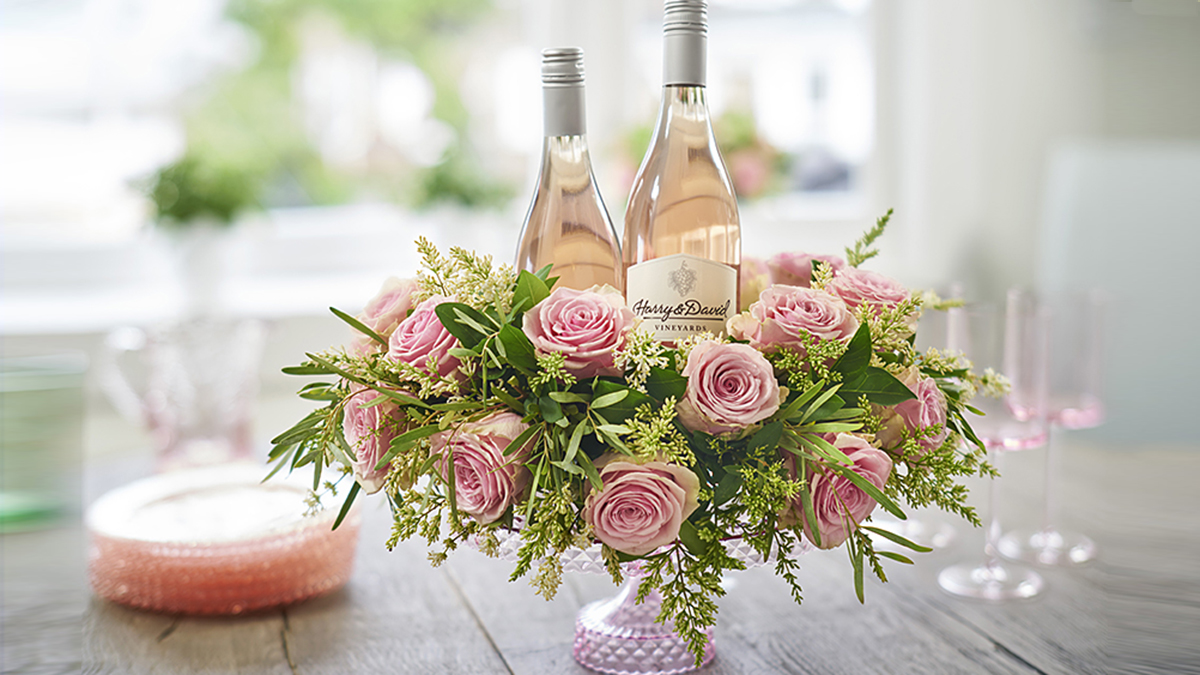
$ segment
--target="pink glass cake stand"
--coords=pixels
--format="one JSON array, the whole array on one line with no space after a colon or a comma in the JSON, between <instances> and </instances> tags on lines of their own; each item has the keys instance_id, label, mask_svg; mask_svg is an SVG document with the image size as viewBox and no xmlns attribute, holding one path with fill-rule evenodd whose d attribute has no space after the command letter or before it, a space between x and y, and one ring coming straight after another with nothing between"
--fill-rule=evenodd
<instances>
[{"instance_id":1,"label":"pink glass cake stand","mask_svg":"<svg viewBox=\"0 0 1200 675\"><path fill-rule=\"evenodd\" d=\"M669 675L694 671L710 663L716 655L712 626L705 630L708 640L699 666L686 641L675 632L674 627L655 621L661 610L661 597L657 591L651 591L641 603L635 602L641 575L639 563L633 562L621 564L626 581L614 597L586 604L577 614L573 654L576 661L589 669L611 675ZM599 544L583 549L569 549L562 554L564 572L608 574ZM747 568L763 565L774 559L775 553L766 559L740 537L723 542L731 556L745 564ZM515 562L521 541L517 532L502 531L498 557ZM807 542L800 541L791 554L798 555L811 549Z\"/></svg>"},{"instance_id":2,"label":"pink glass cake stand","mask_svg":"<svg viewBox=\"0 0 1200 675\"><path fill-rule=\"evenodd\" d=\"M312 516L304 516L310 481L275 477L264 483L265 467L249 463L177 471L148 477L106 493L88 509L88 577L97 595L120 604L151 611L195 615L232 615L284 605L331 592L346 583L352 570L361 515L354 509L337 530L330 530L337 511L329 508Z\"/></svg>"}]
</instances>

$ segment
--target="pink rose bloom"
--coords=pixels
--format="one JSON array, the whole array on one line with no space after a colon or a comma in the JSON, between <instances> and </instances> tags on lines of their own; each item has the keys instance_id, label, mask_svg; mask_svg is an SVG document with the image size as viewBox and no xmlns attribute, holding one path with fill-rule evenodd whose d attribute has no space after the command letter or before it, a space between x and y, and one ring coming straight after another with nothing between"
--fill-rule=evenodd
<instances>
[{"instance_id":1,"label":"pink rose bloom","mask_svg":"<svg viewBox=\"0 0 1200 675\"><path fill-rule=\"evenodd\" d=\"M699 479L692 471L681 466L655 461L638 464L623 458L610 461L599 470L604 490L588 494L582 514L584 521L591 525L597 538L612 548L631 555L643 555L676 540L681 524L698 506Z\"/></svg>"},{"instance_id":2,"label":"pink rose bloom","mask_svg":"<svg viewBox=\"0 0 1200 675\"><path fill-rule=\"evenodd\" d=\"M812 261L817 260L823 262L832 267L835 274L847 268L847 263L843 258L834 255L812 254L801 252L781 252L772 257L767 263L770 276L770 283L791 286L810 287L812 271Z\"/></svg>"},{"instance_id":3,"label":"pink rose bloom","mask_svg":"<svg viewBox=\"0 0 1200 675\"><path fill-rule=\"evenodd\" d=\"M825 292L797 286L776 285L766 289L748 311L733 317L728 321L728 332L737 339L748 340L754 348L772 350L784 345L802 349L801 335L808 335L824 340L849 340L858 328L858 321L840 298Z\"/></svg>"},{"instance_id":4,"label":"pink rose bloom","mask_svg":"<svg viewBox=\"0 0 1200 675\"><path fill-rule=\"evenodd\" d=\"M523 465L529 451L529 444L507 457L502 454L509 444L527 428L519 415L511 412L497 412L476 422L468 422L455 429L434 434L430 437L432 452L440 457L438 467L444 480L449 481L447 456L453 458L454 486L457 508L473 517L482 524L494 522L522 495L530 480L530 471Z\"/></svg>"},{"instance_id":5,"label":"pink rose bloom","mask_svg":"<svg viewBox=\"0 0 1200 675\"><path fill-rule=\"evenodd\" d=\"M384 338L389 338L412 307L412 292L417 288L414 280L403 280L392 277L385 281L379 292L356 318ZM362 356L378 351L381 347L377 341L356 331L351 348L355 354Z\"/></svg>"},{"instance_id":6,"label":"pink rose bloom","mask_svg":"<svg viewBox=\"0 0 1200 675\"><path fill-rule=\"evenodd\" d=\"M829 468L823 473L814 471L808 476L815 518L821 541L819 547L825 549L837 547L845 541L853 529L875 509L877 502L849 480ZM838 434L832 444L846 454L854 464L852 470L873 485L882 489L890 475L893 464L891 458L883 451L873 447L860 437L848 434ZM816 545L807 517L799 516L807 538ZM799 496L793 506L799 514L801 508Z\"/></svg>"},{"instance_id":7,"label":"pink rose bloom","mask_svg":"<svg viewBox=\"0 0 1200 675\"><path fill-rule=\"evenodd\" d=\"M620 376L623 370L614 364L614 352L623 346L627 331L635 325L635 314L626 306L622 293L605 285L582 291L561 287L557 288L548 296L524 314L523 330L538 351L544 353L560 352L565 355L566 369L576 377L583 378L599 375Z\"/></svg>"},{"instance_id":8,"label":"pink rose bloom","mask_svg":"<svg viewBox=\"0 0 1200 675\"><path fill-rule=\"evenodd\" d=\"M913 368L901 379L917 397L898 404L883 412L884 424L876 435L877 441L885 448L895 447L900 444L904 430L914 431L935 426L939 427L937 433L920 438L918 442L924 452L935 450L942 445L948 434L946 427L947 415L947 406L945 397L933 378L922 376L917 369Z\"/></svg>"},{"instance_id":9,"label":"pink rose bloom","mask_svg":"<svg viewBox=\"0 0 1200 675\"><path fill-rule=\"evenodd\" d=\"M909 298L909 290L898 282L884 275L872 271L855 268L847 268L837 274L827 289L844 300L848 306L855 309L864 304L877 310L881 308L890 308Z\"/></svg>"},{"instance_id":10,"label":"pink rose bloom","mask_svg":"<svg viewBox=\"0 0 1200 675\"><path fill-rule=\"evenodd\" d=\"M736 433L774 414L780 406L780 390L771 365L759 351L748 345L705 341L693 347L682 373L688 379L685 397L676 406L681 423L690 430L717 435Z\"/></svg>"},{"instance_id":11,"label":"pink rose bloom","mask_svg":"<svg viewBox=\"0 0 1200 675\"><path fill-rule=\"evenodd\" d=\"M437 366L436 374L442 377L446 377L456 372L460 364L459 359L449 354L450 349L460 346L459 341L447 331L435 313L436 306L454 300L443 296L432 296L419 304L410 316L401 321L389 338L388 357L396 361L406 363L424 372L430 373L428 365L431 358L435 358Z\"/></svg>"},{"instance_id":12,"label":"pink rose bloom","mask_svg":"<svg viewBox=\"0 0 1200 675\"><path fill-rule=\"evenodd\" d=\"M743 257L740 268L739 281L740 290L739 307L746 308L758 300L761 293L770 283L767 265L762 259L750 257Z\"/></svg>"},{"instance_id":13,"label":"pink rose bloom","mask_svg":"<svg viewBox=\"0 0 1200 675\"><path fill-rule=\"evenodd\" d=\"M403 417L396 404L389 401L366 408L361 406L380 396L373 389L362 389L347 399L343 415L343 434L347 443L353 451L352 468L356 480L369 495L381 489L390 467L386 466L376 471L376 466L389 450L391 440L401 432Z\"/></svg>"}]
</instances>

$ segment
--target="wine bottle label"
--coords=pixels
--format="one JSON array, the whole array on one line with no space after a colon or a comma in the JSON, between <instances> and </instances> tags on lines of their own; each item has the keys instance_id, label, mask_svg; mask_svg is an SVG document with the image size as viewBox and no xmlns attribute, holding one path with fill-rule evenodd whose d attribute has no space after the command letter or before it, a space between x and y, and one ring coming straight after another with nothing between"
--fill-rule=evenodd
<instances>
[{"instance_id":1,"label":"wine bottle label","mask_svg":"<svg viewBox=\"0 0 1200 675\"><path fill-rule=\"evenodd\" d=\"M627 304L660 341L673 341L706 331L719 334L724 332L727 318L736 312L737 274L732 267L710 260L686 254L677 254L647 261L630 267L627 272L626 287Z\"/></svg>"}]
</instances>

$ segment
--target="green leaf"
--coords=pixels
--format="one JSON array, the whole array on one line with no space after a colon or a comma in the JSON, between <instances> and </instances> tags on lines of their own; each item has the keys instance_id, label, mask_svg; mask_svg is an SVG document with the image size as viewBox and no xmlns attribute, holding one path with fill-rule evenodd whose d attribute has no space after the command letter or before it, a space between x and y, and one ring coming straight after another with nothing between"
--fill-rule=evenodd
<instances>
[{"instance_id":1,"label":"green leaf","mask_svg":"<svg viewBox=\"0 0 1200 675\"><path fill-rule=\"evenodd\" d=\"M906 516L896 503L878 488L857 473L850 467L837 464L829 464L830 468L849 480L856 486L865 492L890 513L902 520L907 520Z\"/></svg>"},{"instance_id":2,"label":"green leaf","mask_svg":"<svg viewBox=\"0 0 1200 675\"><path fill-rule=\"evenodd\" d=\"M366 381L338 367L326 360L312 353L309 353L305 355L310 359L328 368L334 373L350 381L366 386L399 402L408 405L412 405L428 409L429 405L420 400L407 395L380 387L377 385Z\"/></svg>"},{"instance_id":3,"label":"green leaf","mask_svg":"<svg viewBox=\"0 0 1200 675\"><path fill-rule=\"evenodd\" d=\"M582 468L575 465L575 464L564 461L550 461L551 464L571 474L575 475L584 476L585 474Z\"/></svg>"},{"instance_id":4,"label":"green leaf","mask_svg":"<svg viewBox=\"0 0 1200 675\"><path fill-rule=\"evenodd\" d=\"M856 546L849 546L849 553L854 569L854 580L855 592L859 602L865 604L864 591L864 568L861 550Z\"/></svg>"},{"instance_id":5,"label":"green leaf","mask_svg":"<svg viewBox=\"0 0 1200 675\"><path fill-rule=\"evenodd\" d=\"M669 397L673 397L677 401L683 398L687 387L687 378L674 371L655 367L651 369L651 372L646 381L646 389L649 395L662 402Z\"/></svg>"},{"instance_id":6,"label":"green leaf","mask_svg":"<svg viewBox=\"0 0 1200 675\"><path fill-rule=\"evenodd\" d=\"M877 555L906 564L912 565L914 562L906 556L890 551L876 551Z\"/></svg>"},{"instance_id":7,"label":"green leaf","mask_svg":"<svg viewBox=\"0 0 1200 675\"><path fill-rule=\"evenodd\" d=\"M863 371L870 365L871 355L871 338L868 323L862 323L848 344L847 349L831 368L836 372L842 373L848 379Z\"/></svg>"},{"instance_id":8,"label":"green leaf","mask_svg":"<svg viewBox=\"0 0 1200 675\"><path fill-rule=\"evenodd\" d=\"M538 399L538 403L541 414L545 422L553 424L561 420L565 417L562 409L558 402L547 396L543 396Z\"/></svg>"},{"instance_id":9,"label":"green leaf","mask_svg":"<svg viewBox=\"0 0 1200 675\"><path fill-rule=\"evenodd\" d=\"M573 462L577 453L584 434L590 430L590 425L585 419L575 426L570 437L564 456L564 461L569 463Z\"/></svg>"},{"instance_id":10,"label":"green leaf","mask_svg":"<svg viewBox=\"0 0 1200 675\"><path fill-rule=\"evenodd\" d=\"M506 360L513 366L527 374L531 374L537 371L538 367L535 348L523 331L510 324L505 324L500 330L498 336L500 344L503 349Z\"/></svg>"},{"instance_id":11,"label":"green leaf","mask_svg":"<svg viewBox=\"0 0 1200 675\"><path fill-rule=\"evenodd\" d=\"M684 520L681 524L679 534L679 540L682 542L689 552L698 557L702 556L708 551L709 543L700 538L697 528L689 520Z\"/></svg>"},{"instance_id":12,"label":"green leaf","mask_svg":"<svg viewBox=\"0 0 1200 675\"><path fill-rule=\"evenodd\" d=\"M818 435L808 435L798 434L795 439L805 448L819 456L835 463L846 465L854 464L851 459L840 450Z\"/></svg>"},{"instance_id":13,"label":"green leaf","mask_svg":"<svg viewBox=\"0 0 1200 675\"><path fill-rule=\"evenodd\" d=\"M333 307L329 307L330 311L359 332L371 338L384 346L388 346L388 340L372 329L368 327L357 319Z\"/></svg>"},{"instance_id":14,"label":"green leaf","mask_svg":"<svg viewBox=\"0 0 1200 675\"><path fill-rule=\"evenodd\" d=\"M749 452L755 452L760 450L778 447L779 442L783 434L784 427L782 421L776 421L767 424L752 436L748 446Z\"/></svg>"},{"instance_id":15,"label":"green leaf","mask_svg":"<svg viewBox=\"0 0 1200 675\"><path fill-rule=\"evenodd\" d=\"M300 376L319 375L324 375L333 374L333 372L323 367L317 366L289 366L282 369L283 374Z\"/></svg>"},{"instance_id":16,"label":"green leaf","mask_svg":"<svg viewBox=\"0 0 1200 675\"><path fill-rule=\"evenodd\" d=\"M924 553L931 552L932 548L917 544L906 538L900 535L885 529L873 526L863 525L861 528L907 548L911 550Z\"/></svg>"},{"instance_id":17,"label":"green leaf","mask_svg":"<svg viewBox=\"0 0 1200 675\"><path fill-rule=\"evenodd\" d=\"M484 404L478 401L461 401L459 402L432 404L428 407L434 410L447 412L452 411L473 410L483 408Z\"/></svg>"},{"instance_id":18,"label":"green leaf","mask_svg":"<svg viewBox=\"0 0 1200 675\"><path fill-rule=\"evenodd\" d=\"M543 281L547 281L548 277L553 267L552 263L544 266L535 272L534 275L538 278Z\"/></svg>"},{"instance_id":19,"label":"green leaf","mask_svg":"<svg viewBox=\"0 0 1200 675\"><path fill-rule=\"evenodd\" d=\"M599 396L593 400L590 407L593 409L599 409L611 406L625 399L629 395L630 390L626 389L616 391Z\"/></svg>"},{"instance_id":20,"label":"green leaf","mask_svg":"<svg viewBox=\"0 0 1200 675\"><path fill-rule=\"evenodd\" d=\"M789 420L793 418L800 407L820 393L826 381L822 380L807 389L807 390L795 398L780 412L775 417L779 419Z\"/></svg>"},{"instance_id":21,"label":"green leaf","mask_svg":"<svg viewBox=\"0 0 1200 675\"><path fill-rule=\"evenodd\" d=\"M841 394L851 400L858 400L860 396L866 396L871 403L882 405L893 405L916 397L911 390L899 380L886 370L874 367L870 367L858 377L843 383Z\"/></svg>"},{"instance_id":22,"label":"green leaf","mask_svg":"<svg viewBox=\"0 0 1200 675\"><path fill-rule=\"evenodd\" d=\"M550 291L542 272L548 277L549 271L549 265L541 270L536 275L523 270L518 275L513 302L514 309L518 311L526 311L539 303L549 295Z\"/></svg>"},{"instance_id":23,"label":"green leaf","mask_svg":"<svg viewBox=\"0 0 1200 675\"><path fill-rule=\"evenodd\" d=\"M738 471L727 468L724 476L715 488L713 500L714 505L720 506L731 500L735 496L742 485L744 480L742 474Z\"/></svg>"},{"instance_id":24,"label":"green leaf","mask_svg":"<svg viewBox=\"0 0 1200 675\"><path fill-rule=\"evenodd\" d=\"M603 484L596 468L590 457L585 453L578 455L579 463L592 486L597 491L603 490Z\"/></svg>"},{"instance_id":25,"label":"green leaf","mask_svg":"<svg viewBox=\"0 0 1200 675\"><path fill-rule=\"evenodd\" d=\"M503 456L510 456L515 453L526 444L532 436L540 430L538 426L534 425L530 425L508 444L503 452Z\"/></svg>"},{"instance_id":26,"label":"green leaf","mask_svg":"<svg viewBox=\"0 0 1200 675\"><path fill-rule=\"evenodd\" d=\"M636 412L637 407L651 401L650 397L642 393L632 389L622 384L596 378L593 385L593 394L598 397L616 391L628 391L627 396L621 401L597 411L597 414L605 418L609 423L621 423L633 416Z\"/></svg>"},{"instance_id":27,"label":"green leaf","mask_svg":"<svg viewBox=\"0 0 1200 675\"><path fill-rule=\"evenodd\" d=\"M823 434L826 433L850 433L858 430L862 427L862 423L827 422L808 425L806 425L801 429L807 433Z\"/></svg>"},{"instance_id":28,"label":"green leaf","mask_svg":"<svg viewBox=\"0 0 1200 675\"><path fill-rule=\"evenodd\" d=\"M358 494L360 490L360 483L354 482L351 487L336 519L332 527L333 530L336 530L349 512L350 508Z\"/></svg>"},{"instance_id":29,"label":"green leaf","mask_svg":"<svg viewBox=\"0 0 1200 675\"><path fill-rule=\"evenodd\" d=\"M452 302L444 302L435 308L435 312L443 326L465 347L472 349L486 338L491 333L485 327L492 322L485 315L471 307L462 303Z\"/></svg>"},{"instance_id":30,"label":"green leaf","mask_svg":"<svg viewBox=\"0 0 1200 675\"><path fill-rule=\"evenodd\" d=\"M590 403L591 399L585 395L572 392L567 392L555 391L548 394L552 399L560 403L580 403L585 404Z\"/></svg>"},{"instance_id":31,"label":"green leaf","mask_svg":"<svg viewBox=\"0 0 1200 675\"><path fill-rule=\"evenodd\" d=\"M798 421L803 423L814 417L822 408L826 403L834 399L842 385L839 383L826 390L818 397L812 403ZM837 409L840 409L841 405L840 403Z\"/></svg>"},{"instance_id":32,"label":"green leaf","mask_svg":"<svg viewBox=\"0 0 1200 675\"><path fill-rule=\"evenodd\" d=\"M797 458L799 475L804 477L800 490L801 499L804 518L808 527L806 531L812 535L813 541L816 546L821 547L821 540L819 528L817 524L816 519L809 482L807 478L806 468L807 462L804 458Z\"/></svg>"},{"instance_id":33,"label":"green leaf","mask_svg":"<svg viewBox=\"0 0 1200 675\"><path fill-rule=\"evenodd\" d=\"M517 399L505 390L498 387L493 387L491 393L511 409L516 412L523 415L526 413L524 405Z\"/></svg>"},{"instance_id":34,"label":"green leaf","mask_svg":"<svg viewBox=\"0 0 1200 675\"><path fill-rule=\"evenodd\" d=\"M388 452L375 465L374 470L381 470L386 466L399 454L409 449L418 441L440 431L439 424L429 424L405 433L392 439Z\"/></svg>"}]
</instances>

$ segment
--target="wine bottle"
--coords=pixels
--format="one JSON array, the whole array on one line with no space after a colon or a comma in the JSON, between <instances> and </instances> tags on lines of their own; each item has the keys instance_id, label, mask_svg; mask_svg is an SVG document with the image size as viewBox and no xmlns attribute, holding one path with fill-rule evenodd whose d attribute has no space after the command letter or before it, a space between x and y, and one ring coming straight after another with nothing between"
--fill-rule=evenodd
<instances>
[{"instance_id":1,"label":"wine bottle","mask_svg":"<svg viewBox=\"0 0 1200 675\"><path fill-rule=\"evenodd\" d=\"M580 289L606 284L621 290L621 254L619 240L595 182L588 150L585 124L583 54L581 48L544 49L542 65L544 116L544 142L538 182L522 230L516 256L515 268L535 272L547 265L552 265L550 276L559 278L557 285Z\"/></svg>"},{"instance_id":2,"label":"wine bottle","mask_svg":"<svg viewBox=\"0 0 1200 675\"><path fill-rule=\"evenodd\" d=\"M737 202L727 170L716 145L705 97L707 10L705 0L668 0L665 4L664 29L664 86L661 106L653 138L634 181L625 218L624 258L627 303L661 341L673 341L702 331L724 332L726 319L737 311L741 242Z\"/></svg>"}]
</instances>

